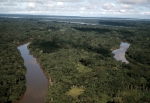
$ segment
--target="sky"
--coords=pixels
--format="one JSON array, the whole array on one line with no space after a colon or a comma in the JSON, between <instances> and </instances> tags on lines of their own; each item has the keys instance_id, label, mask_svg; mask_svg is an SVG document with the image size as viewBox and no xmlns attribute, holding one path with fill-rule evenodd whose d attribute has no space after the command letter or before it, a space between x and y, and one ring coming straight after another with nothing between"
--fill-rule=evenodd
<instances>
[{"instance_id":1,"label":"sky","mask_svg":"<svg viewBox=\"0 0 150 103\"><path fill-rule=\"evenodd\" d=\"M150 19L150 0L0 0L0 13L9 14L29 14L51 15L76 16L95 17L120 17L139 18L146 18Z\"/></svg>"}]
</instances>

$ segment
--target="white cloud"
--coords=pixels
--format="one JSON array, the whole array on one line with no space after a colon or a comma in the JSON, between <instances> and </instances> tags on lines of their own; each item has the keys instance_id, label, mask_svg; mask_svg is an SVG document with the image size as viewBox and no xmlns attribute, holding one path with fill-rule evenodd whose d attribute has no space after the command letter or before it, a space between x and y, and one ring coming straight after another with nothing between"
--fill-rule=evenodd
<instances>
[{"instance_id":1,"label":"white cloud","mask_svg":"<svg viewBox=\"0 0 150 103\"><path fill-rule=\"evenodd\" d=\"M120 11L119 9L119 12L124 13L127 11L125 9L121 9Z\"/></svg>"},{"instance_id":2,"label":"white cloud","mask_svg":"<svg viewBox=\"0 0 150 103\"><path fill-rule=\"evenodd\" d=\"M8 0L0 0L0 2L8 2Z\"/></svg>"},{"instance_id":3,"label":"white cloud","mask_svg":"<svg viewBox=\"0 0 150 103\"><path fill-rule=\"evenodd\" d=\"M48 3L47 6L50 7L54 7L54 4L52 3Z\"/></svg>"},{"instance_id":4,"label":"white cloud","mask_svg":"<svg viewBox=\"0 0 150 103\"><path fill-rule=\"evenodd\" d=\"M148 12L142 12L139 14L145 15L149 15L150 17L150 11L146 11Z\"/></svg>"},{"instance_id":5,"label":"white cloud","mask_svg":"<svg viewBox=\"0 0 150 103\"><path fill-rule=\"evenodd\" d=\"M48 0L14 0L12 1L21 2L41 2L50 1Z\"/></svg>"},{"instance_id":6,"label":"white cloud","mask_svg":"<svg viewBox=\"0 0 150 103\"><path fill-rule=\"evenodd\" d=\"M81 2L85 0L83 0L52 0L55 2Z\"/></svg>"},{"instance_id":7,"label":"white cloud","mask_svg":"<svg viewBox=\"0 0 150 103\"><path fill-rule=\"evenodd\" d=\"M150 9L150 0L7 0L0 0L0 13L23 13L38 13L42 14L59 15L71 15L90 16L99 16L103 15L110 16L117 16L126 15L137 16L145 15L149 15Z\"/></svg>"},{"instance_id":8,"label":"white cloud","mask_svg":"<svg viewBox=\"0 0 150 103\"><path fill-rule=\"evenodd\" d=\"M5 3L2 5L9 6L17 6L19 4L12 2L13 3L8 2L6 3Z\"/></svg>"},{"instance_id":9,"label":"white cloud","mask_svg":"<svg viewBox=\"0 0 150 103\"><path fill-rule=\"evenodd\" d=\"M65 4L62 2L57 2L58 7L59 6L63 6Z\"/></svg>"},{"instance_id":10,"label":"white cloud","mask_svg":"<svg viewBox=\"0 0 150 103\"><path fill-rule=\"evenodd\" d=\"M27 7L28 6L30 8L35 8L36 7L35 3L28 3Z\"/></svg>"},{"instance_id":11,"label":"white cloud","mask_svg":"<svg viewBox=\"0 0 150 103\"><path fill-rule=\"evenodd\" d=\"M107 2L103 4L103 8L107 10L114 10L116 8L115 4L108 2Z\"/></svg>"},{"instance_id":12,"label":"white cloud","mask_svg":"<svg viewBox=\"0 0 150 103\"><path fill-rule=\"evenodd\" d=\"M150 3L150 0L117 0L120 2L126 4L145 4Z\"/></svg>"},{"instance_id":13,"label":"white cloud","mask_svg":"<svg viewBox=\"0 0 150 103\"><path fill-rule=\"evenodd\" d=\"M85 7L81 7L80 10L82 11L87 9Z\"/></svg>"},{"instance_id":14,"label":"white cloud","mask_svg":"<svg viewBox=\"0 0 150 103\"><path fill-rule=\"evenodd\" d=\"M129 4L121 4L121 6L120 4L121 8L126 9L133 9L133 6Z\"/></svg>"}]
</instances>

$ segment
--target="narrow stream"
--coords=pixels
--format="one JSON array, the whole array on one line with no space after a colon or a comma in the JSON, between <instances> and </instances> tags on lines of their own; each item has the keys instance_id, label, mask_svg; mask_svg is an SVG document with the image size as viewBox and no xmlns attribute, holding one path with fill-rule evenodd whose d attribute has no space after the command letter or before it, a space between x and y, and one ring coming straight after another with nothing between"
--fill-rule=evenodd
<instances>
[{"instance_id":1,"label":"narrow stream","mask_svg":"<svg viewBox=\"0 0 150 103\"><path fill-rule=\"evenodd\" d=\"M48 86L48 81L45 74L44 73L42 69L38 63L37 64L36 58L33 57L33 54L32 56L27 48L27 47L29 44L28 42L27 44L23 44L25 45L18 46L18 50L20 51L22 58L23 56L24 61L24 65L25 65L27 70L26 77L26 87L27 87L24 95L23 95L18 103L44 103L46 97L46 93Z\"/></svg>"},{"instance_id":2,"label":"narrow stream","mask_svg":"<svg viewBox=\"0 0 150 103\"><path fill-rule=\"evenodd\" d=\"M131 45L129 44L125 42L126 43L123 42L120 44L120 48L112 51L113 54L115 54L114 58L118 61L123 61L121 62L129 63L126 59L125 57L125 53L129 47Z\"/></svg>"}]
</instances>

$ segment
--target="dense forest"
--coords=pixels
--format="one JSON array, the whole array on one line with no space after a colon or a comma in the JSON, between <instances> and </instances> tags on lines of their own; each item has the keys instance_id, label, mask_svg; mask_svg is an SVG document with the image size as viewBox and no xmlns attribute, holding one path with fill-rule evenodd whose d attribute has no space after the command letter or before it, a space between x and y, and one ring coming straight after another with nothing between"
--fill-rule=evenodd
<instances>
[{"instance_id":1,"label":"dense forest","mask_svg":"<svg viewBox=\"0 0 150 103\"><path fill-rule=\"evenodd\" d=\"M17 25L13 25L13 21L12 24L10 21L4 20L0 18L0 103L4 103L8 102L8 103L14 100L17 100L20 95L24 93L25 89L25 78L26 70L23 63L24 62L18 50L17 51L17 46L18 38L17 36L19 32L16 30L18 27ZM18 37L21 38L21 37L22 36Z\"/></svg>"},{"instance_id":2,"label":"dense forest","mask_svg":"<svg viewBox=\"0 0 150 103\"><path fill-rule=\"evenodd\" d=\"M35 57L36 57L42 68L44 68L49 79L49 86L46 98L45 103L146 103L150 102L150 33L150 22L141 21L123 20L113 20L109 21L99 20L87 20L92 23L95 22L100 23L100 25L74 24L73 23L50 21L42 21L38 18L34 19L23 19L19 18L15 19L7 18L0 18L0 52L1 50L0 57L0 102L4 103L16 100L24 92L25 88L25 68L20 54L18 50L17 51L17 46L21 43L28 40L31 42L28 48ZM113 58L112 50L117 49L122 41L130 42L130 46L126 53L126 57L129 62L128 64L117 61Z\"/></svg>"}]
</instances>

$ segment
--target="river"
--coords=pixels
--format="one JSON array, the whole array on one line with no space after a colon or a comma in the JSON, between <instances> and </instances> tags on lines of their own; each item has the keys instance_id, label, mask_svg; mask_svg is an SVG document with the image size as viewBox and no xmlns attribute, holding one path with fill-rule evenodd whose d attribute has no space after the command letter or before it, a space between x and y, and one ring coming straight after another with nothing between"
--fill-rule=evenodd
<instances>
[{"instance_id":1,"label":"river","mask_svg":"<svg viewBox=\"0 0 150 103\"><path fill-rule=\"evenodd\" d=\"M48 88L48 78L47 80L46 76L43 71L39 64L37 62L36 58L34 58L34 56L30 54L30 53L27 47L30 44L29 43L19 46L18 47L19 52L20 50L21 56L22 56L24 60L24 64L27 70L27 72L25 76L26 78L26 88L27 86L25 93L18 102L15 103L44 103L46 96L46 92Z\"/></svg>"},{"instance_id":2,"label":"river","mask_svg":"<svg viewBox=\"0 0 150 103\"><path fill-rule=\"evenodd\" d=\"M120 48L112 51L113 54L115 54L114 57L117 61L121 61L127 63L129 63L129 61L127 61L125 57L125 53L129 47L131 45L129 43L123 42L120 44Z\"/></svg>"}]
</instances>

